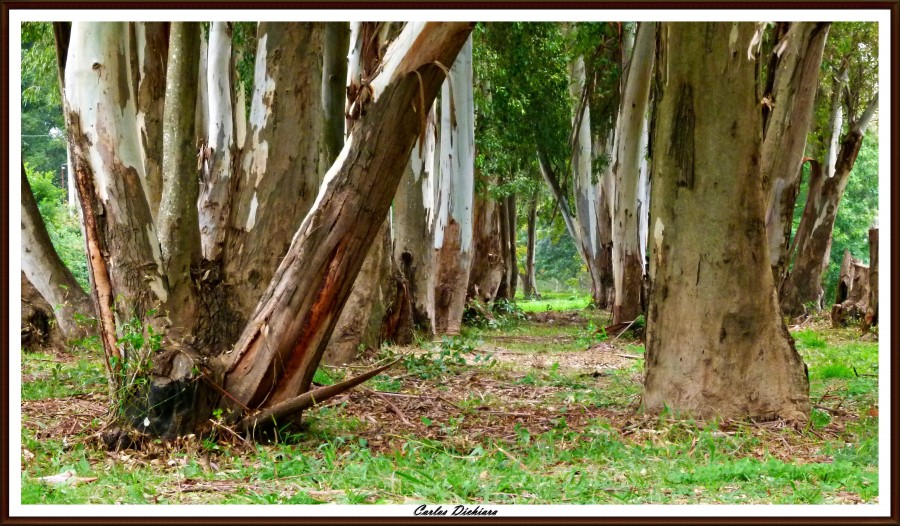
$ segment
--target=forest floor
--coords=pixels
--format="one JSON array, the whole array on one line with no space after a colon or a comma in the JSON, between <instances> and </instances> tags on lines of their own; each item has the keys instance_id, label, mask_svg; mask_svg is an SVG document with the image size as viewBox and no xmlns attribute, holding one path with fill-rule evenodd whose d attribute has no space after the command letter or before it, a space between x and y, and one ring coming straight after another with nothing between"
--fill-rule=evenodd
<instances>
[{"instance_id":1,"label":"forest floor","mask_svg":"<svg viewBox=\"0 0 900 526\"><path fill-rule=\"evenodd\" d=\"M104 374L97 351L77 347L66 353L22 353L22 502L54 504L168 503L172 504L447 503L487 504L756 503L858 504L878 501L878 343L872 334L862 337L857 328L834 330L822 319L790 328L809 370L814 408L809 426L799 429L777 422L679 420L668 414L649 416L639 412L644 348L631 332L608 338L599 328L607 324L608 312L560 309L563 300L519 303L523 310L463 331L463 336L401 348L385 347L352 368L322 368L315 378L318 383L336 382L380 362L403 356L396 366L355 389L306 412L299 430L282 432L275 444L250 443L219 426L213 436L146 441L140 450L107 451L96 438L107 413ZM39 478L62 474L69 482L57 485Z\"/></svg>"}]
</instances>

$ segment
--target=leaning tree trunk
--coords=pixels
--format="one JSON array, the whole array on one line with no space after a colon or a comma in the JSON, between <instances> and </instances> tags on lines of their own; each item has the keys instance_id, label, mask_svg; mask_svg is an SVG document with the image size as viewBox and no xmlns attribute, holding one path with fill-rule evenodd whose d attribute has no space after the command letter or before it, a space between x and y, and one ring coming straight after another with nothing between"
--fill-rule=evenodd
<instances>
[{"instance_id":1,"label":"leaning tree trunk","mask_svg":"<svg viewBox=\"0 0 900 526\"><path fill-rule=\"evenodd\" d=\"M307 391L339 313L350 294L350 290L371 244L387 213L408 161L413 144L421 128L420 116L427 112L444 79L440 64L451 64L472 30L469 23L412 23L407 26L387 55L382 73L385 77L375 90L377 97L348 139L338 159L327 174L315 203L303 222L254 314L232 352L225 356L224 388L230 396L222 399L222 404L236 411L232 418L245 415L252 417L252 409L262 409L266 418L277 418L298 410L298 396Z\"/></svg>"},{"instance_id":2,"label":"leaning tree trunk","mask_svg":"<svg viewBox=\"0 0 900 526\"><path fill-rule=\"evenodd\" d=\"M643 198L641 168L644 155L642 145L648 107L655 46L656 24L645 22L639 25L627 73L617 126L617 145L613 167L616 190L613 213L612 242L613 272L615 293L612 324L629 323L641 313L641 296L644 269L640 236L641 216L639 201Z\"/></svg>"},{"instance_id":3,"label":"leaning tree trunk","mask_svg":"<svg viewBox=\"0 0 900 526\"><path fill-rule=\"evenodd\" d=\"M473 199L474 193L474 108L472 66L472 42L468 40L454 62L441 94L440 151L440 173L435 231L436 267L435 296L435 333L454 335L460 331L473 249L472 242Z\"/></svg>"},{"instance_id":4,"label":"leaning tree trunk","mask_svg":"<svg viewBox=\"0 0 900 526\"><path fill-rule=\"evenodd\" d=\"M657 67L663 78L661 96L656 111L652 158L650 301L648 317L644 408L651 411L668 410L703 417L807 420L810 410L808 381L804 365L779 314L769 260L757 256L766 250L763 198L758 166L760 155L760 118L754 88L754 66L745 55L755 27L748 23L662 23L659 33Z\"/></svg>"},{"instance_id":5,"label":"leaning tree trunk","mask_svg":"<svg viewBox=\"0 0 900 526\"><path fill-rule=\"evenodd\" d=\"M64 336L69 339L84 337L89 333L86 323L93 315L91 300L59 257L52 244L26 176L25 168L23 164L21 197L22 219L21 223L22 233L21 262L24 274L46 302L52 307L51 315L55 314L57 323Z\"/></svg>"},{"instance_id":6,"label":"leaning tree trunk","mask_svg":"<svg viewBox=\"0 0 900 526\"><path fill-rule=\"evenodd\" d=\"M409 301L405 294L408 288L398 272L394 272L391 236L391 223L388 219L380 231L362 266L346 305L341 313L325 353L324 362L333 365L342 365L353 361L359 349L377 349L386 337L393 339L393 329L381 325L404 324L399 320L387 315L395 301L400 305ZM358 55L371 62L357 67L347 67L347 61L326 60L326 64L335 69L323 73L323 78L340 75L347 80L347 87L332 93L323 92L323 107L330 108L326 119L330 136L339 131L342 145L345 120L345 107L350 108L355 101L346 99L342 95L350 92L357 78L347 72L364 71L376 71L382 58L375 54ZM362 23L363 30L352 31L356 38L373 33L370 22ZM346 58L349 50L349 25L345 48L330 51L335 54L341 51ZM327 98L341 95L341 105L327 103ZM388 44L379 41L377 45L378 50ZM395 314L400 315L405 311L400 307ZM346 42L340 38L336 46ZM354 49L360 47L358 43L354 43ZM401 282L395 283L398 278Z\"/></svg>"},{"instance_id":7,"label":"leaning tree trunk","mask_svg":"<svg viewBox=\"0 0 900 526\"><path fill-rule=\"evenodd\" d=\"M849 132L843 137L832 177L825 177L820 164L811 158L810 181L808 195L796 236L789 251L789 260L793 258L793 264L781 285L780 294L780 304L784 315L797 316L805 313L808 305L821 310L824 292L822 278L829 264L833 229L839 205L861 146L865 131L877 108L877 94L857 123L852 123Z\"/></svg>"},{"instance_id":8,"label":"leaning tree trunk","mask_svg":"<svg viewBox=\"0 0 900 526\"><path fill-rule=\"evenodd\" d=\"M829 23L798 22L778 24L778 40L768 71L769 78L763 106L764 132L760 168L767 207L766 222L769 258L778 285L784 275L796 201L800 186L801 165L807 137L812 118L820 69Z\"/></svg>"}]
</instances>

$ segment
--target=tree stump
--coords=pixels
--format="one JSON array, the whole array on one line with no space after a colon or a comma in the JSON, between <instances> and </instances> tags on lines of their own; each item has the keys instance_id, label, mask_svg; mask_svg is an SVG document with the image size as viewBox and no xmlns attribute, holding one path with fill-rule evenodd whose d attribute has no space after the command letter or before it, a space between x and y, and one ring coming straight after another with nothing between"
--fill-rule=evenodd
<instances>
[{"instance_id":1,"label":"tree stump","mask_svg":"<svg viewBox=\"0 0 900 526\"><path fill-rule=\"evenodd\" d=\"M845 326L851 321L857 321L862 319L867 310L869 294L869 267L860 260L852 256L849 251L845 250L841 268L835 303L832 308L832 324L835 328Z\"/></svg>"}]
</instances>

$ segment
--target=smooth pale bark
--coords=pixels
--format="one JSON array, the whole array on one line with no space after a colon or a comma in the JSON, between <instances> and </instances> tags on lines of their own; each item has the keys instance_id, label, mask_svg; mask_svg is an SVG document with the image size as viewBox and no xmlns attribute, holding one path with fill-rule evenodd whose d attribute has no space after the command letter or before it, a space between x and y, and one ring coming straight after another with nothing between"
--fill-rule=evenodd
<instances>
[{"instance_id":1,"label":"smooth pale bark","mask_svg":"<svg viewBox=\"0 0 900 526\"><path fill-rule=\"evenodd\" d=\"M655 111L652 162L650 293L643 407L649 411L664 410L701 417L807 420L810 409L808 380L805 367L779 314L771 270L765 255L766 245L762 188L759 173L761 118L755 94L754 65L745 56L754 31L753 23L661 23L658 39L658 71L662 72L660 99Z\"/></svg>"},{"instance_id":2,"label":"smooth pale bark","mask_svg":"<svg viewBox=\"0 0 900 526\"><path fill-rule=\"evenodd\" d=\"M261 23L258 30L258 44L248 133L243 151L237 192L232 206L224 256L226 282L234 285L230 294L233 309L245 319L249 318L291 243L293 237L314 200L328 166L323 157L325 110L322 106L322 56L325 32L325 23Z\"/></svg>"},{"instance_id":3,"label":"smooth pale bark","mask_svg":"<svg viewBox=\"0 0 900 526\"><path fill-rule=\"evenodd\" d=\"M233 82L235 74L232 64L231 28L224 22L213 22L210 26L206 57L206 68L200 71L200 76L205 92L199 99L204 103L200 108L204 133L199 144L200 190L198 205L199 222L203 259L215 261L221 257L224 246L233 196L238 182L237 169L238 150L241 144L237 135L237 122L242 119L235 119L236 89Z\"/></svg>"},{"instance_id":4,"label":"smooth pale bark","mask_svg":"<svg viewBox=\"0 0 900 526\"><path fill-rule=\"evenodd\" d=\"M500 212L501 208L498 203L489 195L476 194L474 201L473 240L474 245L472 262L468 282L468 298L475 298L484 303L489 303L497 296L505 266L501 245Z\"/></svg>"},{"instance_id":5,"label":"smooth pale bark","mask_svg":"<svg viewBox=\"0 0 900 526\"><path fill-rule=\"evenodd\" d=\"M766 222L769 256L777 284L781 281L786 263L795 205L800 185L801 165L807 137L812 118L820 68L826 39L830 23L797 22L788 24L782 36L773 53L769 72L771 88L764 96L764 135L760 168L767 204Z\"/></svg>"},{"instance_id":6,"label":"smooth pale bark","mask_svg":"<svg viewBox=\"0 0 900 526\"><path fill-rule=\"evenodd\" d=\"M441 94L440 153L440 167L435 230L436 268L435 297L435 333L440 334L459 334L465 302L472 255L474 178L474 103L472 61L472 44L470 38L457 56Z\"/></svg>"},{"instance_id":7,"label":"smooth pale bark","mask_svg":"<svg viewBox=\"0 0 900 526\"><path fill-rule=\"evenodd\" d=\"M525 299L541 298L537 290L536 280L535 263L536 230L537 218L537 192L530 197L528 205L527 226L527 243L525 268L526 272L524 278L523 291Z\"/></svg>"},{"instance_id":8,"label":"smooth pale bark","mask_svg":"<svg viewBox=\"0 0 900 526\"><path fill-rule=\"evenodd\" d=\"M414 146L407 166L393 202L393 255L395 264L407 281L413 324L418 330L429 336L434 334L434 268L435 262L434 239L434 207L437 176L435 154L437 128L435 121L435 112L433 107L427 117L425 131Z\"/></svg>"},{"instance_id":9,"label":"smooth pale bark","mask_svg":"<svg viewBox=\"0 0 900 526\"><path fill-rule=\"evenodd\" d=\"M198 219L197 197L199 190L195 143L195 111L197 95L197 84L194 73L198 70L201 32L200 23L173 22L170 29L169 54L166 79L165 108L163 122L165 129L162 152L163 185L157 221L163 268L168 281L170 295L167 309L169 318L172 322L170 338L190 336L197 317L197 291L190 272L198 267L201 256L201 241Z\"/></svg>"},{"instance_id":10,"label":"smooth pale bark","mask_svg":"<svg viewBox=\"0 0 900 526\"><path fill-rule=\"evenodd\" d=\"M149 204L152 216L156 220L161 199L163 182L162 165L164 127L163 122L167 76L168 41L170 28L168 23L150 22L129 23L134 63L132 69L132 75L136 77L135 86L137 101L137 109L136 122L141 143L141 153L144 165L144 191Z\"/></svg>"},{"instance_id":11,"label":"smooth pale bark","mask_svg":"<svg viewBox=\"0 0 900 526\"><path fill-rule=\"evenodd\" d=\"M576 219L574 227L579 230L578 235L573 237L585 262L591 279L593 304L600 304L602 273L600 258L601 249L599 236L600 226L599 216L600 188L595 182L592 167L592 141L590 129L591 118L589 104L580 104L585 84L585 67L583 57L579 57L570 66L570 95L574 103L576 113L571 117L574 129L572 147L572 165L575 196L575 209Z\"/></svg>"},{"instance_id":12,"label":"smooth pale bark","mask_svg":"<svg viewBox=\"0 0 900 526\"><path fill-rule=\"evenodd\" d=\"M420 119L408 109L413 106L429 109L444 79L444 72L436 63L451 64L473 28L469 23L416 23L406 28L393 55L389 52L383 74L390 72L377 99L354 129L338 159L329 171L315 203L303 222L254 314L232 352L225 356L224 389L241 405L252 408L274 407L307 391L339 313L349 295L357 274L390 206L420 128ZM230 397L221 402L232 408L239 407Z\"/></svg>"},{"instance_id":13,"label":"smooth pale bark","mask_svg":"<svg viewBox=\"0 0 900 526\"><path fill-rule=\"evenodd\" d=\"M89 251L89 264L93 278L109 279L117 297L116 314L124 320L134 316L144 320L148 312L168 302L168 287L164 275L157 233L143 188L144 170L137 124L133 84L124 80L132 78L128 33L125 23L74 23L66 70L66 98L67 126L73 153L73 159L85 223L89 214L98 231L88 236L88 243L95 242L105 261L107 278L97 275L93 252Z\"/></svg>"},{"instance_id":14,"label":"smooth pale bark","mask_svg":"<svg viewBox=\"0 0 900 526\"><path fill-rule=\"evenodd\" d=\"M617 124L616 150L612 169L614 174L616 191L613 210L612 233L612 249L615 298L613 305L613 324L632 322L641 312L641 296L644 268L640 235L641 218L640 201L643 196L641 169L645 152L643 147L644 127L647 123L646 116L649 104L649 97L655 50L656 24L651 22L639 23L631 58L627 70Z\"/></svg>"},{"instance_id":15,"label":"smooth pale bark","mask_svg":"<svg viewBox=\"0 0 900 526\"><path fill-rule=\"evenodd\" d=\"M21 207L22 211L21 221L22 235L21 260L24 275L51 307L60 329L67 339L84 337L89 333L86 325L77 323L77 318L87 319L93 317L91 300L59 257L52 244L26 176L24 165L22 171Z\"/></svg>"}]
</instances>

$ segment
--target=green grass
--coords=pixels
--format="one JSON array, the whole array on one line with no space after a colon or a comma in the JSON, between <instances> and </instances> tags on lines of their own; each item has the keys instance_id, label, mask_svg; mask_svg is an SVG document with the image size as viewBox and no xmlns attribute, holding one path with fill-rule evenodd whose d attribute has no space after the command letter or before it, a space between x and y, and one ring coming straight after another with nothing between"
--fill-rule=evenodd
<instances>
[{"instance_id":1,"label":"green grass","mask_svg":"<svg viewBox=\"0 0 900 526\"><path fill-rule=\"evenodd\" d=\"M80 436L45 436L53 416L32 414L22 432L23 446L31 455L22 474L22 503L195 503L218 504L413 503L526 504L766 503L770 504L870 502L878 495L878 421L877 376L878 343L861 341L853 331L809 330L795 332L797 347L809 367L813 413L808 429L672 419L668 414L650 418L634 412L640 402L643 359L628 359L621 367L596 374L590 369L484 362L473 363L471 358L497 346L508 352L551 355L585 350L595 322L605 314L588 311L585 324L550 326L524 322L502 330L466 329L459 339L422 343L427 349L368 382L368 388L407 395L427 386L429 403L436 395L455 397L455 408L439 412L407 410L407 417L419 427L395 426L396 414L351 413L353 401L307 410L301 430L281 435L279 443L248 447L236 440L192 439L175 446L153 445L154 454L129 452L108 453ZM83 353L63 363L46 354L23 355L23 400L40 400L105 389L103 370L98 360ZM69 470L98 480L77 486L49 486L36 479ZM645 352L642 344L622 338L604 341L622 353L638 357ZM316 374L318 383L340 381L347 372L325 368ZM499 420L504 413L543 410L534 418ZM479 378L470 385L451 382L467 375Z\"/></svg>"},{"instance_id":2,"label":"green grass","mask_svg":"<svg viewBox=\"0 0 900 526\"><path fill-rule=\"evenodd\" d=\"M520 309L525 312L537 312L578 310L584 309L590 304L591 300L590 295L585 294L565 293L543 293L540 300L526 300L521 298L517 298L517 304Z\"/></svg>"}]
</instances>

